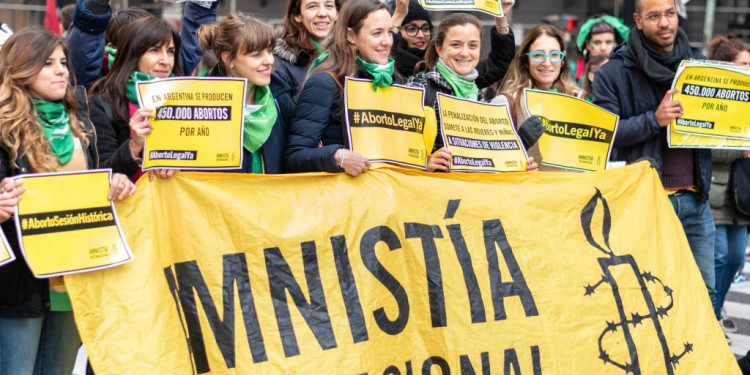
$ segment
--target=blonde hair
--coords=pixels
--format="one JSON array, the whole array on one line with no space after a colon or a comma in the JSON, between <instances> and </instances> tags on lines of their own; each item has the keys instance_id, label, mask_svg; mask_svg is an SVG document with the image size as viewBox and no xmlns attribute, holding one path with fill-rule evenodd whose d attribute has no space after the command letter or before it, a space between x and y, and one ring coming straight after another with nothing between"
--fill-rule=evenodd
<instances>
[{"instance_id":1,"label":"blonde hair","mask_svg":"<svg viewBox=\"0 0 750 375\"><path fill-rule=\"evenodd\" d=\"M275 37L271 27L250 15L239 12L230 14L219 22L206 25L199 28L197 34L201 48L205 51L213 52L217 59L219 72L223 75L228 75L228 71L222 57L223 52L229 52L230 60L239 55L271 48L275 42Z\"/></svg>"},{"instance_id":2,"label":"blonde hair","mask_svg":"<svg viewBox=\"0 0 750 375\"><path fill-rule=\"evenodd\" d=\"M532 88L535 84L530 72L529 58L526 56L532 43L542 35L553 37L559 42L561 52L565 52L565 44L561 32L554 27L546 24L544 25L538 25L528 31L509 67L508 71L501 85L501 92L508 94L512 100L515 108L519 108L521 99L523 95L523 89L528 88ZM560 63L561 67L559 75L552 85L560 93L576 96L579 90L570 80L570 75L566 57Z\"/></svg>"},{"instance_id":3,"label":"blonde hair","mask_svg":"<svg viewBox=\"0 0 750 375\"><path fill-rule=\"evenodd\" d=\"M27 157L33 172L54 172L60 165L59 161L52 153L51 146L35 116L31 93L28 88L34 81L49 57L57 47L61 47L67 59L69 53L63 39L40 27L30 27L22 30L12 36L4 46L0 58L0 118L2 122L0 128L0 141L10 149L10 163L15 168L19 168L17 161L20 157ZM73 88L68 84L62 101L65 109L70 116L70 128L73 135L81 140L84 147L89 145L82 123L75 118L77 106Z\"/></svg>"}]
</instances>

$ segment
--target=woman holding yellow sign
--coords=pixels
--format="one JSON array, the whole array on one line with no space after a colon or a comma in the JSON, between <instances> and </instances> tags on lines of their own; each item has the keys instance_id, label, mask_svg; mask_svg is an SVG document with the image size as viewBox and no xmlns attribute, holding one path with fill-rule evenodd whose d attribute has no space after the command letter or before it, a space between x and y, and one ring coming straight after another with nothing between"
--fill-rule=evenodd
<instances>
[{"instance_id":1,"label":"woman holding yellow sign","mask_svg":"<svg viewBox=\"0 0 750 375\"><path fill-rule=\"evenodd\" d=\"M20 256L19 243L14 222L9 219L9 209L17 204L24 191L20 181L12 181L7 178L30 173L74 171L98 168L98 160L93 127L76 101L76 95L69 83L68 51L63 39L42 28L25 28L8 40L0 57L0 172L0 219L3 231L15 253ZM70 374L81 342L77 332L69 300L60 279L56 282L35 278L25 261L19 259L0 269L0 374ZM124 199L135 193L135 187L123 174L115 174L112 178L109 199ZM53 292L51 285L57 286Z\"/></svg>"},{"instance_id":2,"label":"woman holding yellow sign","mask_svg":"<svg viewBox=\"0 0 750 375\"><path fill-rule=\"evenodd\" d=\"M389 56L393 40L391 33L392 19L385 4L377 0L348 0L342 9L334 29L334 35L329 54L312 72L299 95L291 124L286 153L287 172L308 172L323 171L335 173L343 171L352 176L356 176L367 171L370 166L369 160L359 153L346 149L342 125L343 101L343 86L346 76L373 79L373 86L384 87L403 79L394 70L394 62Z\"/></svg>"},{"instance_id":3,"label":"woman holding yellow sign","mask_svg":"<svg viewBox=\"0 0 750 375\"><path fill-rule=\"evenodd\" d=\"M92 95L90 117L96 128L98 140L97 146L103 167L111 167L114 171L137 177L140 170L141 154L145 144L145 136L153 130L147 119L155 116L150 109L139 109L136 90L136 82L168 77L174 74L181 75L182 71L174 56L180 48L181 39L176 30L164 20L151 17L146 17L132 21L119 34L122 42L118 49L118 56L110 72L94 84L91 90ZM165 178L174 175L174 170L154 170L154 175Z\"/></svg>"},{"instance_id":4,"label":"woman holding yellow sign","mask_svg":"<svg viewBox=\"0 0 750 375\"><path fill-rule=\"evenodd\" d=\"M483 101L482 94L476 82L479 74L476 68L479 63L479 55L481 48L481 23L475 16L465 13L454 13L445 17L438 28L436 37L432 40L427 49L425 60L427 72L422 72L410 78L406 85L425 88L425 106L435 108L436 118L440 121L437 92L475 101ZM426 171L450 171L452 157L451 151L443 145L442 137L437 136L433 150L426 164ZM538 168L530 157L527 164L529 170Z\"/></svg>"},{"instance_id":5,"label":"woman holding yellow sign","mask_svg":"<svg viewBox=\"0 0 750 375\"><path fill-rule=\"evenodd\" d=\"M272 29L267 25L248 15L239 12L228 15L220 22L202 27L197 33L202 48L213 52L218 59L218 65L209 75L213 76L238 77L247 79L243 134L243 158L242 173L282 173L286 136L286 124L283 116L289 114L294 105L288 95L275 99L269 87L274 64L274 56L271 51L275 41ZM279 99L287 99L281 108Z\"/></svg>"}]
</instances>

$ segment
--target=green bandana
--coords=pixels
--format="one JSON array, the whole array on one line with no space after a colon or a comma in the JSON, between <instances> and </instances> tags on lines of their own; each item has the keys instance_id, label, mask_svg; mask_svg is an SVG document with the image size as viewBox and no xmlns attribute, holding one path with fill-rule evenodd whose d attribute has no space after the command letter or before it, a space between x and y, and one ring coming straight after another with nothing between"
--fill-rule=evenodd
<instances>
[{"instance_id":1,"label":"green bandana","mask_svg":"<svg viewBox=\"0 0 750 375\"><path fill-rule=\"evenodd\" d=\"M136 87L136 82L147 81L157 79L157 77L146 74L138 71L134 71L129 78L127 82L126 89L126 97L128 100L130 102L137 106L138 106Z\"/></svg>"},{"instance_id":2,"label":"green bandana","mask_svg":"<svg viewBox=\"0 0 750 375\"><path fill-rule=\"evenodd\" d=\"M109 46L105 46L105 52L108 56L107 62L108 64L108 70L111 71L116 57L117 51L117 49L113 47Z\"/></svg>"},{"instance_id":3,"label":"green bandana","mask_svg":"<svg viewBox=\"0 0 750 375\"><path fill-rule=\"evenodd\" d=\"M308 74L309 73L313 70L319 65L328 57L330 53L329 51L325 51L316 58L311 64L308 70Z\"/></svg>"},{"instance_id":4,"label":"green bandana","mask_svg":"<svg viewBox=\"0 0 750 375\"><path fill-rule=\"evenodd\" d=\"M253 173L262 173L262 168L260 153L256 152L261 148L268 138L276 121L278 114L273 96L268 86L255 86L255 103L261 107L253 112L244 113L243 142L244 148L253 153ZM257 166L261 168L256 170Z\"/></svg>"},{"instance_id":5,"label":"green bandana","mask_svg":"<svg viewBox=\"0 0 750 375\"><path fill-rule=\"evenodd\" d=\"M607 15L594 18L587 21L580 27L576 41L576 45L579 51L583 51L584 49L585 43L591 32L593 26L603 21L610 25L619 35L623 41L627 40L630 32L629 27L625 25L623 21L615 17Z\"/></svg>"},{"instance_id":6,"label":"green bandana","mask_svg":"<svg viewBox=\"0 0 750 375\"><path fill-rule=\"evenodd\" d=\"M357 61L365 70L369 74L373 77L373 89L377 89L377 87L385 87L389 86L393 83L394 65L394 59L389 58L387 64L379 64L367 62L357 57Z\"/></svg>"},{"instance_id":7,"label":"green bandana","mask_svg":"<svg viewBox=\"0 0 750 375\"><path fill-rule=\"evenodd\" d=\"M479 90L475 82L476 81L464 79L456 73L441 60L438 60L436 65L437 69L441 75L449 84L453 89L455 95L461 98L476 101L478 98Z\"/></svg>"},{"instance_id":8,"label":"green bandana","mask_svg":"<svg viewBox=\"0 0 750 375\"><path fill-rule=\"evenodd\" d=\"M319 53L323 52L323 51L325 48L325 46L321 43L315 40L316 39L311 39L311 40L317 51Z\"/></svg>"},{"instance_id":9,"label":"green bandana","mask_svg":"<svg viewBox=\"0 0 750 375\"><path fill-rule=\"evenodd\" d=\"M36 109L36 118L42 126L44 134L51 146L53 155L57 157L61 164L64 165L72 158L74 147L74 142L69 123L70 117L66 111L62 102L52 102L34 99L33 102Z\"/></svg>"}]
</instances>

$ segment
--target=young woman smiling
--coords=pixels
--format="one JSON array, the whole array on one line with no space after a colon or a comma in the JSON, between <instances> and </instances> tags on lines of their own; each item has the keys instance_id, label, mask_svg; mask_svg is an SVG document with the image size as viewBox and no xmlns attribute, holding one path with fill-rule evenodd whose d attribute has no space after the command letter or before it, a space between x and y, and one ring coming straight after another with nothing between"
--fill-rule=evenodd
<instances>
[{"instance_id":1,"label":"young woman smiling","mask_svg":"<svg viewBox=\"0 0 750 375\"><path fill-rule=\"evenodd\" d=\"M337 18L341 4L341 0L288 0L283 22L283 28L273 49L273 53L276 57L276 66L272 78L271 89L277 96L286 91L294 99L302 87L310 63L325 49Z\"/></svg>"},{"instance_id":2,"label":"young woman smiling","mask_svg":"<svg viewBox=\"0 0 750 375\"><path fill-rule=\"evenodd\" d=\"M287 102L282 105L275 99L269 87L274 63L274 57L271 51L275 40L271 28L250 16L239 12L229 15L217 24L207 25L198 30L198 37L202 48L212 52L218 59L218 63L211 76L239 77L247 79L246 103L244 116L243 157L242 173L283 173L283 160L286 138L286 124L285 117L290 115L293 105L286 95Z\"/></svg>"},{"instance_id":3,"label":"young woman smiling","mask_svg":"<svg viewBox=\"0 0 750 375\"><path fill-rule=\"evenodd\" d=\"M339 172L344 171L353 177L368 171L370 161L360 154L346 149L342 125L343 85L346 76L372 79L374 85L382 87L403 80L394 70L394 62L389 56L393 40L391 33L392 20L385 4L377 0L348 0L342 9L334 29L333 41L329 48L330 54L312 72L298 97L291 124L286 153L286 166L288 172L312 172L316 171Z\"/></svg>"},{"instance_id":4,"label":"young woman smiling","mask_svg":"<svg viewBox=\"0 0 750 375\"><path fill-rule=\"evenodd\" d=\"M440 117L438 109L437 94L441 93L475 101L483 101L482 94L476 82L478 75L477 67L481 48L481 24L478 18L472 15L464 13L453 13L443 19L434 38L427 49L425 60L428 71L420 73L410 78L406 85L425 88L425 105L434 108L439 123ZM449 171L451 163L451 151L444 146L441 137L437 135L433 149L426 166L427 171ZM529 169L535 169L536 165L529 159Z\"/></svg>"},{"instance_id":5,"label":"young woman smiling","mask_svg":"<svg viewBox=\"0 0 750 375\"><path fill-rule=\"evenodd\" d=\"M96 135L85 111L81 111L69 79L68 51L63 39L42 28L31 27L21 30L9 39L0 55L0 180L0 222L17 260L0 268L0 374L70 374L81 342L77 332L71 307L61 279L36 279L20 255L16 229L11 216L24 191L21 181L12 182L7 178L22 174L65 171L76 171L97 168L99 159L95 147ZM113 174L108 199L123 199L135 193L135 187L123 174ZM61 196L72 192L60 191Z\"/></svg>"}]
</instances>

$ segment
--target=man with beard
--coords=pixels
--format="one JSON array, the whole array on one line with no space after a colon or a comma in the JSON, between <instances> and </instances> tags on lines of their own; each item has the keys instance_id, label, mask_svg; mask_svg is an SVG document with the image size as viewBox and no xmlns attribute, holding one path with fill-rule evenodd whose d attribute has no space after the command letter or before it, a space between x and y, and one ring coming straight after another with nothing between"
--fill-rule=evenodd
<instances>
[{"instance_id":1,"label":"man with beard","mask_svg":"<svg viewBox=\"0 0 750 375\"><path fill-rule=\"evenodd\" d=\"M653 159L661 175L661 182L681 222L694 257L705 283L712 303L715 299L714 243L715 231L711 211L707 202L711 173L711 150L683 149L670 149L666 143L667 127L673 119L681 117L684 111L679 101L670 100L672 95L678 91L669 89L681 60L705 58L689 46L687 36L678 26L678 11L674 0L636 0L635 27L631 31L627 41L611 53L610 60L597 71L593 89L593 102L598 105L619 115L620 121L614 141L613 160L631 162L645 157Z\"/></svg>"}]
</instances>

